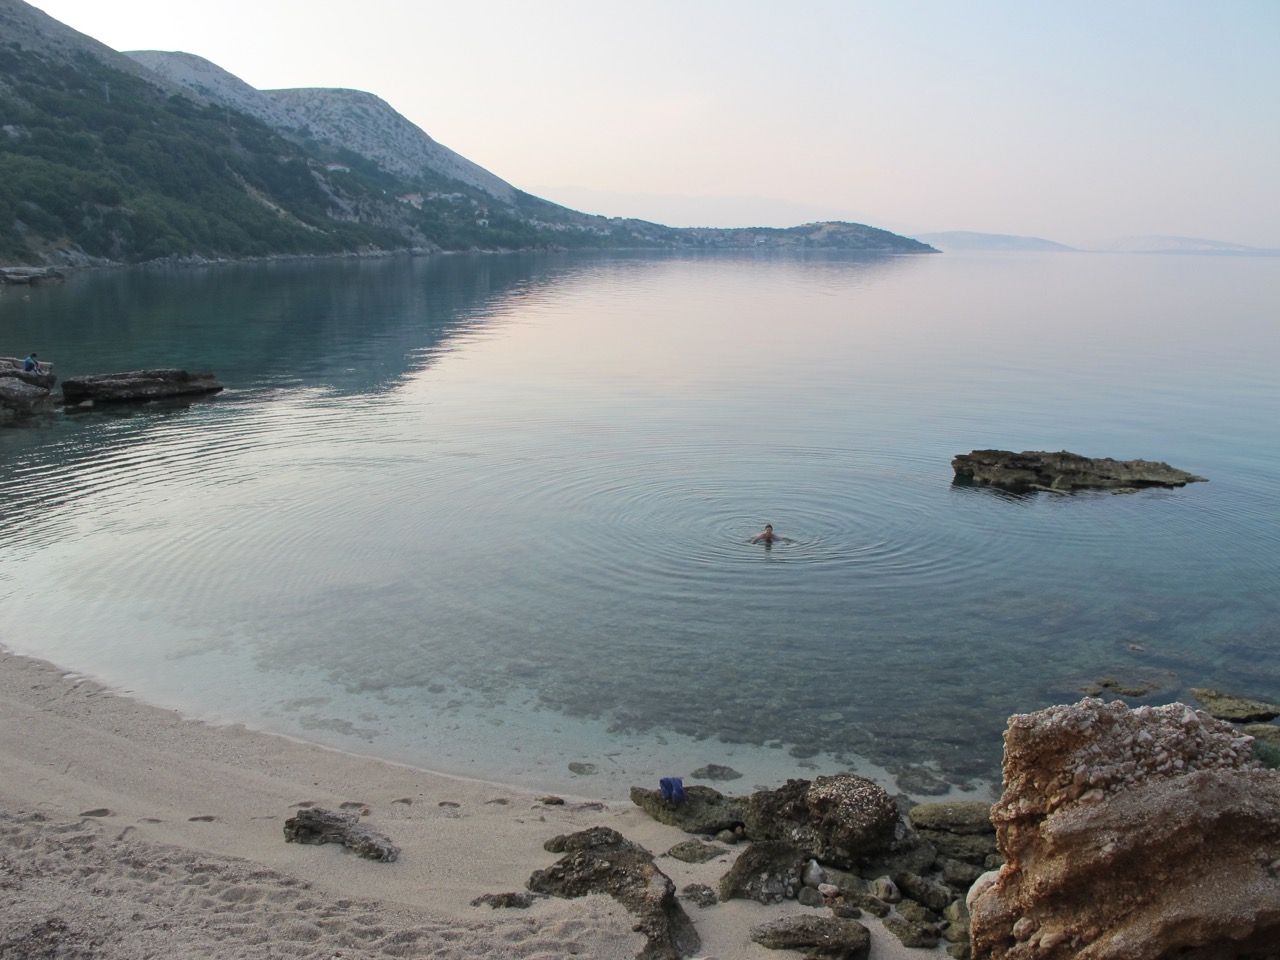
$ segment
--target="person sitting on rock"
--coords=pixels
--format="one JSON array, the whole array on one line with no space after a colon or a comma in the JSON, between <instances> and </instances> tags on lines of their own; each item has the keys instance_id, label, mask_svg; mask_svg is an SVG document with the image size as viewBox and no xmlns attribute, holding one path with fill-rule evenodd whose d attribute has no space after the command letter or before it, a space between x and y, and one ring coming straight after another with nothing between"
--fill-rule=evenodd
<instances>
[{"instance_id":1,"label":"person sitting on rock","mask_svg":"<svg viewBox=\"0 0 1280 960\"><path fill-rule=\"evenodd\" d=\"M24 372L28 372L41 373L40 365L37 359L37 354L33 352L24 359L22 368Z\"/></svg>"}]
</instances>

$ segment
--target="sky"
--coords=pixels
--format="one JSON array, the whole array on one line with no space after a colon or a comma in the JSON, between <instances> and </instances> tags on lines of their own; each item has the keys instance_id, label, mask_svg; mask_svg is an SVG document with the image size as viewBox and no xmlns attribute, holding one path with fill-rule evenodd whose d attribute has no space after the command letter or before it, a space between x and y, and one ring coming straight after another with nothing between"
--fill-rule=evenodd
<instances>
[{"instance_id":1,"label":"sky","mask_svg":"<svg viewBox=\"0 0 1280 960\"><path fill-rule=\"evenodd\" d=\"M639 217L678 226L786 226L819 219L847 219L910 234L954 230L1035 236L1087 248L1138 235L1191 236L1280 249L1280 0L792 0L449 0L220 0L196 4L158 0L36 0L35 7L118 50L177 50L202 56L256 87L351 87L376 94L435 139L520 188L593 214Z\"/></svg>"}]
</instances>

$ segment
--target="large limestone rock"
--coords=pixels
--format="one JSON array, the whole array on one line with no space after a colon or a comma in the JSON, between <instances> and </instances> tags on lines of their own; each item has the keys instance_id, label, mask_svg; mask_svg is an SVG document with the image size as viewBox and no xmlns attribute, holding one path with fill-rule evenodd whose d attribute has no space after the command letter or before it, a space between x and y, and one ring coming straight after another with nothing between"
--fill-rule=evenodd
<instances>
[{"instance_id":1,"label":"large limestone rock","mask_svg":"<svg viewBox=\"0 0 1280 960\"><path fill-rule=\"evenodd\" d=\"M953 458L952 465L958 481L990 485L1017 492L1043 490L1068 492L1076 489L1099 488L1123 489L1149 487L1180 487L1192 482L1202 482L1206 479L1172 467L1166 463L1141 460L1119 461L1108 458L1090 458L1068 452L976 450Z\"/></svg>"},{"instance_id":2,"label":"large limestone rock","mask_svg":"<svg viewBox=\"0 0 1280 960\"><path fill-rule=\"evenodd\" d=\"M1131 710L1123 703L1090 700L1011 718L1005 737L1005 790L992 815L1005 865L993 885L972 898L972 947L976 960L1164 960L1272 960L1280 957L1280 773L1258 769L1249 742L1229 725L1182 704Z\"/></svg>"}]
</instances>

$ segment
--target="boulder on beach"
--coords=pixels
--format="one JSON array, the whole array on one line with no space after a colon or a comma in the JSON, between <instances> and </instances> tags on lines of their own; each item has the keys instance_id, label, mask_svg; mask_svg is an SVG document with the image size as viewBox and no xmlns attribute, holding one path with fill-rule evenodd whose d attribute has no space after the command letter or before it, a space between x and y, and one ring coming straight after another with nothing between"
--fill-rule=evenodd
<instances>
[{"instance_id":1,"label":"boulder on beach","mask_svg":"<svg viewBox=\"0 0 1280 960\"><path fill-rule=\"evenodd\" d=\"M700 947L700 937L676 897L675 884L654 863L654 857L646 850L608 827L594 827L573 834L556 837L545 844L547 851L565 855L552 866L535 872L526 883L530 891L563 898L575 898L597 893L610 895L637 918L635 929L646 936L646 947L637 955L639 960L679 960L694 953Z\"/></svg>"},{"instance_id":2,"label":"boulder on beach","mask_svg":"<svg viewBox=\"0 0 1280 960\"><path fill-rule=\"evenodd\" d=\"M630 800L659 822L680 828L690 833L714 835L724 830L733 830L742 824L746 801L742 798L731 798L710 787L696 785L683 788L684 800L678 804L669 799L664 799L660 790L648 789L636 786L630 789Z\"/></svg>"},{"instance_id":3,"label":"boulder on beach","mask_svg":"<svg viewBox=\"0 0 1280 960\"><path fill-rule=\"evenodd\" d=\"M1149 487L1180 487L1192 482L1204 482L1205 478L1171 467L1167 463L1142 460L1119 461L1109 458L1091 458L1068 452L1025 451L1020 453L989 449L958 455L952 461L956 482L988 485L1015 492L1046 491L1068 492L1079 489L1137 489Z\"/></svg>"},{"instance_id":4,"label":"boulder on beach","mask_svg":"<svg viewBox=\"0 0 1280 960\"><path fill-rule=\"evenodd\" d=\"M1263 769L1252 759L1251 740L1229 725L1183 704L1130 709L1121 701L1089 700L1010 718L1005 738L1004 793L991 812L1005 866L971 901L973 957L985 960L1078 960L1154 960L1174 956L1196 960L1267 960L1280 956L1280 775Z\"/></svg>"},{"instance_id":5,"label":"boulder on beach","mask_svg":"<svg viewBox=\"0 0 1280 960\"><path fill-rule=\"evenodd\" d=\"M840 867L856 866L863 858L886 850L893 844L899 819L897 808L885 790L869 779L854 774L847 773L816 778L813 782L795 778L776 790L759 791L748 798L744 818L747 836L752 840L782 840L807 857Z\"/></svg>"}]
</instances>

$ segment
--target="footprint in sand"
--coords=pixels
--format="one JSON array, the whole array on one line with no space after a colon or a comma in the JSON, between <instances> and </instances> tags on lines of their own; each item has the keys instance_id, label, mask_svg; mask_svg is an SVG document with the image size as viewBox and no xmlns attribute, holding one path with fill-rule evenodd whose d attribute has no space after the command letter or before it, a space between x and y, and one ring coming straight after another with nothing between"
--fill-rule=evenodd
<instances>
[{"instance_id":1,"label":"footprint in sand","mask_svg":"<svg viewBox=\"0 0 1280 960\"><path fill-rule=\"evenodd\" d=\"M107 808L97 808L81 812L80 816L85 817L94 817L96 818L112 816L112 811Z\"/></svg>"}]
</instances>

